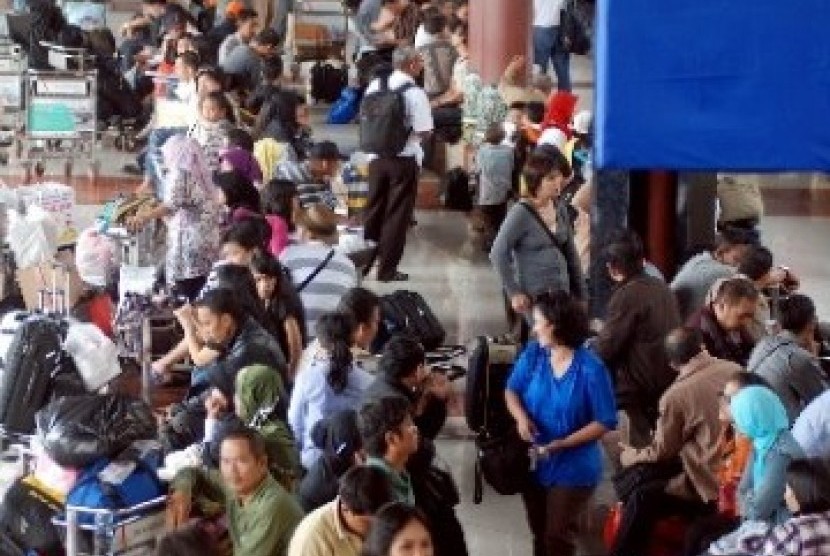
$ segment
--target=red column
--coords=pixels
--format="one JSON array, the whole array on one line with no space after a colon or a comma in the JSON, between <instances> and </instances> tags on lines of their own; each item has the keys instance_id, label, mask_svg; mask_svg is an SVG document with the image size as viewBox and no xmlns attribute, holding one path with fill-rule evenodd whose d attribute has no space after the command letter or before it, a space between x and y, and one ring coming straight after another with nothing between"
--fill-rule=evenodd
<instances>
[{"instance_id":1,"label":"red column","mask_svg":"<svg viewBox=\"0 0 830 556\"><path fill-rule=\"evenodd\" d=\"M515 56L523 54L529 61L531 50L532 0L471 0L469 8L469 38L470 60L473 69L479 74L484 84L496 85L510 60Z\"/></svg>"},{"instance_id":2,"label":"red column","mask_svg":"<svg viewBox=\"0 0 830 556\"><path fill-rule=\"evenodd\" d=\"M647 192L647 233L644 239L645 247L649 258L667 277L674 274L676 262L675 242L677 219L676 207L677 173L667 171L653 170L647 172L646 178Z\"/></svg>"}]
</instances>

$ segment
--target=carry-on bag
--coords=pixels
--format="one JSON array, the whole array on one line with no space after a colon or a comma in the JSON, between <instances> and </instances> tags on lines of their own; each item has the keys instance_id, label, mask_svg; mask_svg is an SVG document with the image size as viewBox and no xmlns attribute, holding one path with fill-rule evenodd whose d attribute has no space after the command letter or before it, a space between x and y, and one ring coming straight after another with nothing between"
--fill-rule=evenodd
<instances>
[{"instance_id":1,"label":"carry-on bag","mask_svg":"<svg viewBox=\"0 0 830 556\"><path fill-rule=\"evenodd\" d=\"M397 334L407 334L419 339L425 350L430 351L442 345L446 336L445 329L422 296L416 292L404 290L397 290L391 294L381 297L382 329L375 344L376 351L380 350L388 339Z\"/></svg>"},{"instance_id":2,"label":"carry-on bag","mask_svg":"<svg viewBox=\"0 0 830 556\"><path fill-rule=\"evenodd\" d=\"M64 553L59 531L53 524L52 520L63 510L63 503L54 493L50 493L44 486L32 477L26 477L16 480L6 493L0 508L0 526L6 541L12 549L16 548L27 554L31 551L43 556L63 556Z\"/></svg>"}]
</instances>

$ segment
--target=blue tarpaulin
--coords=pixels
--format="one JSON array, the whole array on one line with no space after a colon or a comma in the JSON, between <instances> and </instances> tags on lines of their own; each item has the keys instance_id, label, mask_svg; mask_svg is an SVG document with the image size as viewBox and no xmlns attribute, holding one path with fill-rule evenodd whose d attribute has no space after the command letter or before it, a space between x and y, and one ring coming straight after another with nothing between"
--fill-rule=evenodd
<instances>
[{"instance_id":1,"label":"blue tarpaulin","mask_svg":"<svg viewBox=\"0 0 830 556\"><path fill-rule=\"evenodd\" d=\"M629 169L723 170L734 171L830 170L830 0L797 0L790 2L761 0L597 0L596 55L596 166L604 168Z\"/></svg>"}]
</instances>

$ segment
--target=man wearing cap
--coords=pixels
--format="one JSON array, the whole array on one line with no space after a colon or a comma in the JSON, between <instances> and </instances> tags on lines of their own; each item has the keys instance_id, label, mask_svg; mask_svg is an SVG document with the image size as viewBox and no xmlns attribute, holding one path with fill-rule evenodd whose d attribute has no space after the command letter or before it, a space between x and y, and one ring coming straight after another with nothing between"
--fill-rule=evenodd
<instances>
[{"instance_id":1,"label":"man wearing cap","mask_svg":"<svg viewBox=\"0 0 830 556\"><path fill-rule=\"evenodd\" d=\"M288 246L280 256L281 263L289 270L294 284L299 294L305 310L307 337L312 340L316 335L316 321L322 314L336 310L341 299L348 290L358 285L357 273L354 264L348 256L336 250L338 217L334 212L322 203L316 203L311 205L302 212L296 222L300 237L300 243Z\"/></svg>"},{"instance_id":2,"label":"man wearing cap","mask_svg":"<svg viewBox=\"0 0 830 556\"><path fill-rule=\"evenodd\" d=\"M338 202L331 189L331 182L338 173L342 156L336 144L330 141L322 141L313 145L309 152L309 158L305 161L284 161L277 164L275 171L275 178L291 181L296 185L300 205L305 208L315 203L322 203L334 211Z\"/></svg>"},{"instance_id":3,"label":"man wearing cap","mask_svg":"<svg viewBox=\"0 0 830 556\"><path fill-rule=\"evenodd\" d=\"M249 43L238 46L232 50L224 61L220 63L220 67L229 75L234 75L240 87L248 91L252 90L261 78L263 60L279 55L280 38L276 31L269 29L265 29L257 34Z\"/></svg>"}]
</instances>

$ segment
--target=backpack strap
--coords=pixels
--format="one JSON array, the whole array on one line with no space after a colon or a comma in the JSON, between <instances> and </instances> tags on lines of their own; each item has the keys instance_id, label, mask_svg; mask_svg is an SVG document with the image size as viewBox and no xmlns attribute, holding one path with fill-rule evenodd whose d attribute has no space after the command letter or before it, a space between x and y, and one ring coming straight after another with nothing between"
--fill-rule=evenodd
<instances>
[{"instance_id":1,"label":"backpack strap","mask_svg":"<svg viewBox=\"0 0 830 556\"><path fill-rule=\"evenodd\" d=\"M331 249L328 254L325 258L313 271L310 275L309 275L297 286L296 291L298 293L302 292L319 274L328 264L331 260L335 254L335 250Z\"/></svg>"}]
</instances>

